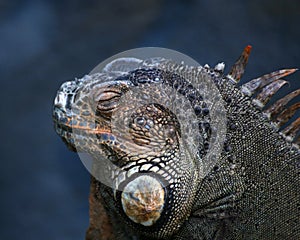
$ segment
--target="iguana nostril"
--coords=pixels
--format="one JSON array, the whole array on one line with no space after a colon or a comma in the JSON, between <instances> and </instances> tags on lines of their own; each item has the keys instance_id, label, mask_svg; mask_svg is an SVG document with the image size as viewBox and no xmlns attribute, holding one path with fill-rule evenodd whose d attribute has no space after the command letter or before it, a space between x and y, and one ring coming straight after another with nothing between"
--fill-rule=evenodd
<instances>
[{"instance_id":1,"label":"iguana nostril","mask_svg":"<svg viewBox=\"0 0 300 240\"><path fill-rule=\"evenodd\" d=\"M54 106L60 108L64 108L66 104L67 98L66 94L62 92L59 92L55 98L54 102Z\"/></svg>"}]
</instances>

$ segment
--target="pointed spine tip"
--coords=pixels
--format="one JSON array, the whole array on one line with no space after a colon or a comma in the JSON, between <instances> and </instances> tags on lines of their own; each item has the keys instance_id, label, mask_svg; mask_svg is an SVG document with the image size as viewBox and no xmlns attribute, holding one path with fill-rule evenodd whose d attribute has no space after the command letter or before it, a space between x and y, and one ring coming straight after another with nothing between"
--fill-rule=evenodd
<instances>
[{"instance_id":1,"label":"pointed spine tip","mask_svg":"<svg viewBox=\"0 0 300 240\"><path fill-rule=\"evenodd\" d=\"M251 45L247 45L244 50L247 54L250 54L252 47Z\"/></svg>"},{"instance_id":2,"label":"pointed spine tip","mask_svg":"<svg viewBox=\"0 0 300 240\"><path fill-rule=\"evenodd\" d=\"M236 83L240 80L245 70L245 68L247 64L251 50L252 47L249 45L245 47L242 53L238 59L235 63L231 68L230 72L229 72L228 76L234 79Z\"/></svg>"},{"instance_id":3,"label":"pointed spine tip","mask_svg":"<svg viewBox=\"0 0 300 240\"><path fill-rule=\"evenodd\" d=\"M289 73L290 74L291 74L299 70L298 68L293 68L291 69L287 69Z\"/></svg>"},{"instance_id":4,"label":"pointed spine tip","mask_svg":"<svg viewBox=\"0 0 300 240\"><path fill-rule=\"evenodd\" d=\"M293 68L289 69L283 69L278 71L277 74L282 76L281 77L281 78L289 75L294 73L294 72L298 71L298 68Z\"/></svg>"}]
</instances>

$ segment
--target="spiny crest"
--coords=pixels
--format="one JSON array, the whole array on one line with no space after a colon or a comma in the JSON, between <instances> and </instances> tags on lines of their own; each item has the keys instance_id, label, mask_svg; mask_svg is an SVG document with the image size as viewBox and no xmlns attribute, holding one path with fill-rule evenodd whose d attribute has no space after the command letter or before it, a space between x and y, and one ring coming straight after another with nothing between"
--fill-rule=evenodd
<instances>
[{"instance_id":1,"label":"spiny crest","mask_svg":"<svg viewBox=\"0 0 300 240\"><path fill-rule=\"evenodd\" d=\"M296 138L300 129L300 117L290 124L283 129L280 128L289 121L295 115L297 111L300 107L300 102L294 104L290 106L287 105L291 100L300 95L300 89L294 91L282 98L277 101L272 105L265 109L266 104L267 104L275 93L283 86L289 82L282 79L282 78L291 74L299 69L286 69L278 70L273 72L254 79L242 85L240 89L244 94L250 97L252 96L252 99L253 104L263 111L263 112L276 126L286 138L287 140L292 142L299 146L300 146L300 137ZM242 76L246 67L251 50L251 46L247 46L244 50L242 54L233 66L227 76L232 82L238 83ZM257 94L254 98L253 96L253 95Z\"/></svg>"}]
</instances>

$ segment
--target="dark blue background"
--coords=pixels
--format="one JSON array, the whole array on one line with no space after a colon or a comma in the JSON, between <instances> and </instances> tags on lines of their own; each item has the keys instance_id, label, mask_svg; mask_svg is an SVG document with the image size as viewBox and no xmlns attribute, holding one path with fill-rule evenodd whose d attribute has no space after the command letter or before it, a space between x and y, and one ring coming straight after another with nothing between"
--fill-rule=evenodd
<instances>
[{"instance_id":1,"label":"dark blue background","mask_svg":"<svg viewBox=\"0 0 300 240\"><path fill-rule=\"evenodd\" d=\"M247 1L229 0L225 1L217 0L181 0L111 1L47 0L41 1L35 0L21 1L1 0L0 5L0 33L1 135L0 139L1 157L0 185L1 189L0 239L83 239L88 223L88 205L89 175L76 154L68 151L53 129L51 115L53 99L60 84L66 80L81 76L94 68L98 63L116 53L133 48L147 46L156 46L170 48L187 54L202 64L207 63L211 65L224 60L228 67L235 61L244 47L249 43L254 47L244 79L248 80L280 68L300 66L300 0L257 0ZM299 72L291 77L291 88L285 87L277 97L299 87Z\"/></svg>"}]
</instances>

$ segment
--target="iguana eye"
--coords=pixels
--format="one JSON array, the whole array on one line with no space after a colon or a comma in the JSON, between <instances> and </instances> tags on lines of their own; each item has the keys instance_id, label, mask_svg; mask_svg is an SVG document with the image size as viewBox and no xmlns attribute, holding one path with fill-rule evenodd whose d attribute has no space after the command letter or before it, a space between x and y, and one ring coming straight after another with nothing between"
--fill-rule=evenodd
<instances>
[{"instance_id":1,"label":"iguana eye","mask_svg":"<svg viewBox=\"0 0 300 240\"><path fill-rule=\"evenodd\" d=\"M125 187L121 195L121 201L123 210L128 217L134 222L140 224L144 226L150 226L154 225L161 216L165 203L165 191L162 185L158 180L151 176L142 175L129 182Z\"/></svg>"},{"instance_id":2,"label":"iguana eye","mask_svg":"<svg viewBox=\"0 0 300 240\"><path fill-rule=\"evenodd\" d=\"M128 86L126 84L122 83L117 83L107 82L107 83L97 86L93 86L93 88L91 89L93 97L89 99L93 100L92 101L91 105L96 105L94 109L96 110L97 115L111 116L112 113L117 107L122 94L128 90Z\"/></svg>"},{"instance_id":3,"label":"iguana eye","mask_svg":"<svg viewBox=\"0 0 300 240\"><path fill-rule=\"evenodd\" d=\"M120 97L120 93L112 91L109 91L105 92L101 92L98 96L96 100L98 102L97 109L98 110L102 112L107 112L113 110L117 105Z\"/></svg>"}]
</instances>

